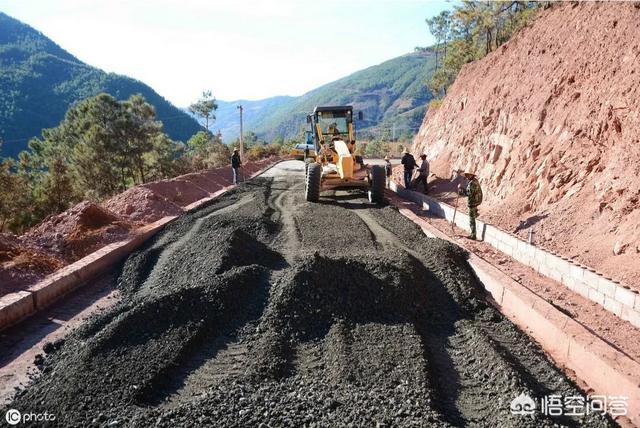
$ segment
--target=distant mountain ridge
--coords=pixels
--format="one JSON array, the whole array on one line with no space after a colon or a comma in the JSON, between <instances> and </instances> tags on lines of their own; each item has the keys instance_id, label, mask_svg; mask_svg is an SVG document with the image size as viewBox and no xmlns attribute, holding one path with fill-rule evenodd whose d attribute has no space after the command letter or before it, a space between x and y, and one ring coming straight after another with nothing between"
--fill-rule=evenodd
<instances>
[{"instance_id":1,"label":"distant mountain ridge","mask_svg":"<svg viewBox=\"0 0 640 428\"><path fill-rule=\"evenodd\" d=\"M243 100L229 101L217 100L218 108L215 113L216 120L211 128L213 132L221 131L224 141L228 143L239 136L239 116L238 105L243 105L243 114L246 131L251 131L257 119L295 100L295 97L285 96L277 96L259 100Z\"/></svg>"},{"instance_id":2,"label":"distant mountain ridge","mask_svg":"<svg viewBox=\"0 0 640 428\"><path fill-rule=\"evenodd\" d=\"M224 141L228 143L239 136L239 121L237 105L242 104L244 108L244 126L245 132L253 131L261 138L269 141L277 136L288 138L297 137L305 123L305 116L317 105L353 105L356 110L363 110L366 119L359 127L360 131L376 136L386 133L391 134L395 131L396 136L415 134L419 128L432 95L426 85L433 71L434 54L428 51L407 54L370 67L296 97L279 96L255 101L218 101L219 108L216 112L216 120L212 127L213 132L220 130Z\"/></svg>"},{"instance_id":3,"label":"distant mountain ridge","mask_svg":"<svg viewBox=\"0 0 640 428\"><path fill-rule=\"evenodd\" d=\"M124 99L139 92L155 107L158 118L164 122L166 132L172 139L184 141L200 129L197 121L173 105L144 83L128 77L106 72L83 63L41 33L29 26L0 12L0 95L0 138L3 142L1 156L14 156L27 147L28 139L40 135L42 129L57 126L70 106L80 100L105 91L118 99Z\"/></svg>"}]
</instances>

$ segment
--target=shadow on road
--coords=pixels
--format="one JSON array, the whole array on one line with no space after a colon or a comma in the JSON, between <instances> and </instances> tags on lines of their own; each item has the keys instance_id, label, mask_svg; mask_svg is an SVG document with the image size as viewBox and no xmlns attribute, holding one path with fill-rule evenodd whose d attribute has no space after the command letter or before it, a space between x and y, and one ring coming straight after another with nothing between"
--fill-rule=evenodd
<instances>
[{"instance_id":1,"label":"shadow on road","mask_svg":"<svg viewBox=\"0 0 640 428\"><path fill-rule=\"evenodd\" d=\"M388 205L387 201L382 204L377 204L369 202L365 192L357 191L358 192L353 192L331 195L321 194L320 198L317 203L321 205L330 205L348 209L351 210L374 209L382 208Z\"/></svg>"}]
</instances>

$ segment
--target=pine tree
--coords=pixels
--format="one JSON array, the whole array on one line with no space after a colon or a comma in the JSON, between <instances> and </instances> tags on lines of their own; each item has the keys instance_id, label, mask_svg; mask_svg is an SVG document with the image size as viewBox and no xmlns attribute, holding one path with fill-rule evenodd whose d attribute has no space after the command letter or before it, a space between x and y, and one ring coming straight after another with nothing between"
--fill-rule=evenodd
<instances>
[{"instance_id":1,"label":"pine tree","mask_svg":"<svg viewBox=\"0 0 640 428\"><path fill-rule=\"evenodd\" d=\"M205 130L208 134L210 131L210 126L215 120L215 110L218 108L215 97L214 98L211 91L204 91L201 97L198 101L194 103L189 106L189 111L193 114L199 117L205 121Z\"/></svg>"},{"instance_id":2,"label":"pine tree","mask_svg":"<svg viewBox=\"0 0 640 428\"><path fill-rule=\"evenodd\" d=\"M453 13L444 12L437 16L426 20L430 31L436 39L436 67L431 79L427 85L436 97L441 97L446 94L446 88L452 84L463 65L469 62L483 57L510 39L512 35L529 22L542 4L537 2L519 1L485 1L463 0L461 4L454 7ZM438 53L443 50L443 56L438 62Z\"/></svg>"}]
</instances>

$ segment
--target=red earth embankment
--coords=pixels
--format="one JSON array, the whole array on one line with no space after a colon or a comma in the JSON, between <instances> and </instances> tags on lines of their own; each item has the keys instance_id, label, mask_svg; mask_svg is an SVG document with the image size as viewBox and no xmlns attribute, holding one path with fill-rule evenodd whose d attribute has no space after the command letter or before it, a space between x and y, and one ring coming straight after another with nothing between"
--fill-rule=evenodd
<instances>
[{"instance_id":1,"label":"red earth embankment","mask_svg":"<svg viewBox=\"0 0 640 428\"><path fill-rule=\"evenodd\" d=\"M68 262L72 262L83 257L105 245L122 240L127 237L134 225L113 213L92 202L84 201L70 209L57 215L49 216L39 224L20 237L20 241L40 250L54 255Z\"/></svg>"},{"instance_id":2,"label":"red earth embankment","mask_svg":"<svg viewBox=\"0 0 640 428\"><path fill-rule=\"evenodd\" d=\"M64 212L50 216L21 236L0 233L0 297L11 292L24 289L64 266L80 259L110 243L125 240L135 233L137 228L168 216L181 215L185 207L198 200L208 197L232 183L232 175L229 166L184 175L173 179L153 182L134 187L99 204L84 201ZM247 177L274 162L273 158L245 164L243 169Z\"/></svg>"},{"instance_id":3,"label":"red earth embankment","mask_svg":"<svg viewBox=\"0 0 640 428\"><path fill-rule=\"evenodd\" d=\"M64 261L48 253L27 246L14 235L0 233L0 296L13 291L18 287L25 283L34 282L43 277L64 266Z\"/></svg>"},{"instance_id":4,"label":"red earth embankment","mask_svg":"<svg viewBox=\"0 0 640 428\"><path fill-rule=\"evenodd\" d=\"M414 145L414 156L425 152L437 177L434 182L436 197L453 199L448 181L454 169L477 171L484 190L485 201L480 210L481 218L524 237L534 228L538 243L640 289L640 105L640 4L621 2L603 3L562 3L541 12L535 20L500 48L483 59L464 66L439 109L427 113Z\"/></svg>"}]
</instances>

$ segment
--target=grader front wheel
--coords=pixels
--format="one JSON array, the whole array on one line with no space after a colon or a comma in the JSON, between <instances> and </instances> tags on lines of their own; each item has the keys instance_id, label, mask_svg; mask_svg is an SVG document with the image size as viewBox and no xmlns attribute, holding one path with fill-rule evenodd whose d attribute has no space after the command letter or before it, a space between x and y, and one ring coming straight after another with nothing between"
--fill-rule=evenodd
<instances>
[{"instance_id":1,"label":"grader front wheel","mask_svg":"<svg viewBox=\"0 0 640 428\"><path fill-rule=\"evenodd\" d=\"M305 158L305 175L308 171L308 169L310 164L315 162L315 160L311 158L307 158L306 160Z\"/></svg>"},{"instance_id":2,"label":"grader front wheel","mask_svg":"<svg viewBox=\"0 0 640 428\"><path fill-rule=\"evenodd\" d=\"M309 163L306 176L305 199L309 202L317 202L319 199L321 184L322 166L317 163Z\"/></svg>"},{"instance_id":3,"label":"grader front wheel","mask_svg":"<svg viewBox=\"0 0 640 428\"><path fill-rule=\"evenodd\" d=\"M386 186L386 179L385 168L379 165L375 165L371 167L370 177L371 183L369 194L368 192L370 202L375 203L384 203L384 190Z\"/></svg>"}]
</instances>

